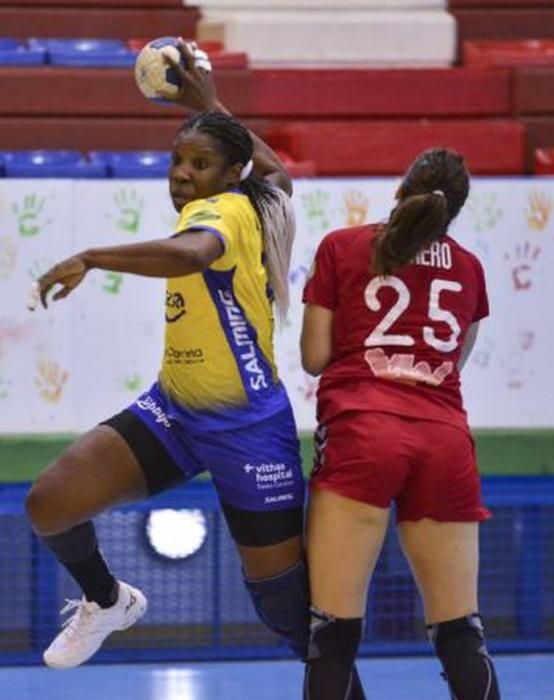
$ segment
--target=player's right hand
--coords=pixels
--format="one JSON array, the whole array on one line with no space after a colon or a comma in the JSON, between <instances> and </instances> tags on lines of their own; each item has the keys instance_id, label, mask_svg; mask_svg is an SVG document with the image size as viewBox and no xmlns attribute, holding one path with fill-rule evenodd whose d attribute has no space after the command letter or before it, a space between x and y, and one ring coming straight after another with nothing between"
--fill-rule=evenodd
<instances>
[{"instance_id":1,"label":"player's right hand","mask_svg":"<svg viewBox=\"0 0 554 700\"><path fill-rule=\"evenodd\" d=\"M37 280L41 303L44 308L48 307L47 295L54 286L61 285L61 288L51 297L55 301L66 298L81 282L89 269L80 255L75 255L55 265Z\"/></svg>"}]
</instances>

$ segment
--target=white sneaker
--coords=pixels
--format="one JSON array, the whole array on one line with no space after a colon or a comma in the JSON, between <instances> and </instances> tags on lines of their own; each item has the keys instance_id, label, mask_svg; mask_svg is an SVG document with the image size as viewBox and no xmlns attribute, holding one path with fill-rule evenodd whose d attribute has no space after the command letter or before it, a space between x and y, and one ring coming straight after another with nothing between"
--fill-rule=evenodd
<instances>
[{"instance_id":1,"label":"white sneaker","mask_svg":"<svg viewBox=\"0 0 554 700\"><path fill-rule=\"evenodd\" d=\"M147 600L141 591L119 580L118 600L112 607L104 609L94 602L89 602L84 598L80 600L67 600L61 614L75 610L74 614L65 620L62 630L43 654L43 660L47 666L57 669L65 669L77 666L85 662L99 649L106 637L114 631L123 630L131 626L147 611Z\"/></svg>"}]
</instances>

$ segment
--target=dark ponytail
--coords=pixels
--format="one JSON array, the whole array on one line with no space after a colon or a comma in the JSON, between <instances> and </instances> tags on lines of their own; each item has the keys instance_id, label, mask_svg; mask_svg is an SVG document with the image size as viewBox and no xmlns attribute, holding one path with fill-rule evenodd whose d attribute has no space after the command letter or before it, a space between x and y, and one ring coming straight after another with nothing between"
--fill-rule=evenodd
<instances>
[{"instance_id":1,"label":"dark ponytail","mask_svg":"<svg viewBox=\"0 0 554 700\"><path fill-rule=\"evenodd\" d=\"M413 195L405 198L398 203L377 239L374 249L373 266L373 272L378 275L385 276L414 259L418 252L426 247L445 233L449 221L447 203L443 194L431 194Z\"/></svg>"},{"instance_id":2,"label":"dark ponytail","mask_svg":"<svg viewBox=\"0 0 554 700\"><path fill-rule=\"evenodd\" d=\"M418 253L445 234L451 221L459 212L466 200L469 190L469 176L462 156L455 152L447 149L431 149L420 154L409 168L398 191L398 204L392 211L389 219L378 235L373 249L372 272L377 275L386 276L412 261Z\"/></svg>"}]
</instances>

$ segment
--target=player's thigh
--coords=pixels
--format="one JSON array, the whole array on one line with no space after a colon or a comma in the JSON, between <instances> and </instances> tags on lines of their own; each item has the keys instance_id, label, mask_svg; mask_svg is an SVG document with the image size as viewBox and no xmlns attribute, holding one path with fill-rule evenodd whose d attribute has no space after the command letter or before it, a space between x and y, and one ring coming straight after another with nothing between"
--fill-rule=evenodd
<instances>
[{"instance_id":1,"label":"player's thigh","mask_svg":"<svg viewBox=\"0 0 554 700\"><path fill-rule=\"evenodd\" d=\"M260 578L277 574L292 566L302 557L302 540L305 485L302 470L296 427L291 409L288 408L269 418L236 430L215 432L196 440L194 449L199 461L208 465L231 534L237 545L246 576L253 578Z\"/></svg>"},{"instance_id":2,"label":"player's thigh","mask_svg":"<svg viewBox=\"0 0 554 700\"><path fill-rule=\"evenodd\" d=\"M390 509L371 505L345 497L323 488L312 488L309 501L306 543L310 577L311 599L314 606L338 617L350 618L363 616L366 604L368 586L386 534Z\"/></svg>"},{"instance_id":3,"label":"player's thigh","mask_svg":"<svg viewBox=\"0 0 554 700\"><path fill-rule=\"evenodd\" d=\"M416 521L402 521L398 526L400 542L404 553L407 558L424 603L425 619L428 625L467 615L478 611L478 579L479 557L478 536L479 526L478 522L441 522L426 518Z\"/></svg>"},{"instance_id":4,"label":"player's thigh","mask_svg":"<svg viewBox=\"0 0 554 700\"><path fill-rule=\"evenodd\" d=\"M94 428L75 442L41 473L28 494L26 505L29 517L36 531L44 536L56 534L87 520L113 505L147 496L147 486L143 472L133 452L125 440L111 427L102 425Z\"/></svg>"}]
</instances>

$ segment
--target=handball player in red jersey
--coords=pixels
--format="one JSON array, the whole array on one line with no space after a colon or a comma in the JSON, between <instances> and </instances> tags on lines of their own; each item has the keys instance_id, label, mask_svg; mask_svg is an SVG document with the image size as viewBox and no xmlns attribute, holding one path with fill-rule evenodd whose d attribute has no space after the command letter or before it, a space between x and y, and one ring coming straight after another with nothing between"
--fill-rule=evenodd
<instances>
[{"instance_id":1,"label":"handball player in red jersey","mask_svg":"<svg viewBox=\"0 0 554 700\"><path fill-rule=\"evenodd\" d=\"M386 223L330 232L320 244L304 294L305 308L301 343L303 366L311 375L321 375L318 395L315 467L312 474L307 539L312 608L311 633L305 679L304 700L341 700L348 697L352 668L362 634L368 586L386 534L391 506L394 502L400 542L422 597L429 637L442 664L452 697L458 700L499 700L500 694L492 660L487 652L478 604L478 524L491 516L482 504L474 447L462 402L459 373L474 344L480 320L489 314L484 274L477 258L449 236L446 230L467 200L469 177L462 156L447 149L432 149L417 156L397 191L397 202Z\"/></svg>"}]
</instances>

